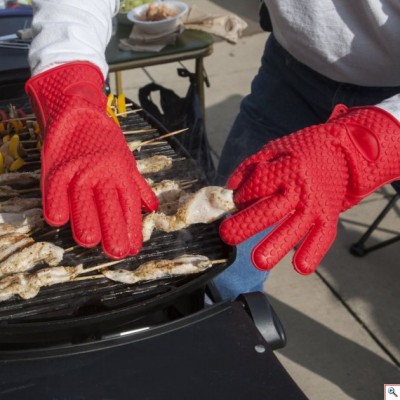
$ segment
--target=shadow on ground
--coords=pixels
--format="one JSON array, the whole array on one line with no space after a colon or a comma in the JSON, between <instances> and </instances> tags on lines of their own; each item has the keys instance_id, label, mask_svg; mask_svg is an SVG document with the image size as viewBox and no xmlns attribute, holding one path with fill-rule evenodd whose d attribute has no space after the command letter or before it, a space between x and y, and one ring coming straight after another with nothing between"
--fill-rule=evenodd
<instances>
[{"instance_id":1,"label":"shadow on ground","mask_svg":"<svg viewBox=\"0 0 400 400\"><path fill-rule=\"evenodd\" d=\"M287 332L288 338L288 345L279 352L292 361L333 383L350 397L355 399L374 400L381 398L384 383L396 382L400 381L400 375L392 363L385 360L369 350L357 344L356 339L350 340L340 335L306 315L273 297L269 296L270 301L280 318ZM374 386L373 382L383 382Z\"/></svg>"}]
</instances>

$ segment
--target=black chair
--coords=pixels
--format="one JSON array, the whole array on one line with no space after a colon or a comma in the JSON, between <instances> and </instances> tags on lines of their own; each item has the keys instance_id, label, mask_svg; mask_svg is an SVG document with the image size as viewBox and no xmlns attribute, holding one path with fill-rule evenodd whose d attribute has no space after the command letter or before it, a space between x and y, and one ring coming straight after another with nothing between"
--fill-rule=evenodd
<instances>
[{"instance_id":1,"label":"black chair","mask_svg":"<svg viewBox=\"0 0 400 400\"><path fill-rule=\"evenodd\" d=\"M361 257L365 256L366 254L399 241L400 241L400 234L397 235L389 239L382 241L377 244L369 246L369 247L365 245L367 241L378 226L388 213L396 204L400 197L400 181L395 181L397 182L392 183L392 187L396 190L396 193L392 196L390 198L387 205L383 209L366 231L357 242L352 245L350 249L350 253L356 256Z\"/></svg>"}]
</instances>

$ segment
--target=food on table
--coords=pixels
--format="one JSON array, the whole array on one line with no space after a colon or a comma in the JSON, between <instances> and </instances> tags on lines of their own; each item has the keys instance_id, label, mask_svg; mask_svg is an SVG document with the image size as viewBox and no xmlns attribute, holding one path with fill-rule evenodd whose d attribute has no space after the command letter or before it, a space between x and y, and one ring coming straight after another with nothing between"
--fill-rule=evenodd
<instances>
[{"instance_id":1,"label":"food on table","mask_svg":"<svg viewBox=\"0 0 400 400\"><path fill-rule=\"evenodd\" d=\"M166 19L175 17L179 12L177 9L166 4L153 2L149 4L144 13L138 16L138 19L145 21L158 21Z\"/></svg>"}]
</instances>

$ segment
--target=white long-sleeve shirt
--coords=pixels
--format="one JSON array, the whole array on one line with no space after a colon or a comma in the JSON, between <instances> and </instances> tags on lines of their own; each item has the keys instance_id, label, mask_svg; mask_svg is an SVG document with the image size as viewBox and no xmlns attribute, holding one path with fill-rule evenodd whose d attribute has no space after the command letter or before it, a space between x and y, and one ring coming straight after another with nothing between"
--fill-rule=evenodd
<instances>
[{"instance_id":1,"label":"white long-sleeve shirt","mask_svg":"<svg viewBox=\"0 0 400 400\"><path fill-rule=\"evenodd\" d=\"M391 87L400 86L400 0L264 0L269 11L275 37L282 46L299 61L325 76L336 81L369 87L376 86ZM378 105L391 113L400 119L400 93Z\"/></svg>"}]
</instances>

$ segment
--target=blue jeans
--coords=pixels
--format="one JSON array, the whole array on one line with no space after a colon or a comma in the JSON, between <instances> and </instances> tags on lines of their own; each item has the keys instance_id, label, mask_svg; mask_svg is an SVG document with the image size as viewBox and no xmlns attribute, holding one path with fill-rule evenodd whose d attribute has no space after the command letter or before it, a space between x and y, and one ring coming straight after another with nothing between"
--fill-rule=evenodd
<instances>
[{"instance_id":1,"label":"blue jeans","mask_svg":"<svg viewBox=\"0 0 400 400\"><path fill-rule=\"evenodd\" d=\"M376 104L400 92L400 87L390 88L364 87L333 81L323 76L299 62L280 46L271 33L267 41L261 62L261 66L251 85L251 93L242 100L240 110L223 148L217 171L216 184L223 185L236 166L246 158L259 150L268 141L279 138L311 125L326 122L335 104L344 104L349 107ZM270 228L237 246L237 258L231 266L216 278L214 283L224 299L235 299L239 294L251 291L263 291L263 285L268 273L254 269L249 255L257 242L269 232Z\"/></svg>"}]
</instances>

